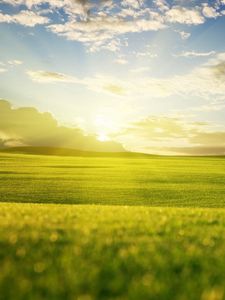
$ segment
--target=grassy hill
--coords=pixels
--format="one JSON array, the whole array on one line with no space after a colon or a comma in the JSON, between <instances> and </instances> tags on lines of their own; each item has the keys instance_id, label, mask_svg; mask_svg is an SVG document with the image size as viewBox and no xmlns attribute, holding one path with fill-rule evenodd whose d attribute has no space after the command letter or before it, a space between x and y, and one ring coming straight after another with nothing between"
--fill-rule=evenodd
<instances>
[{"instance_id":1,"label":"grassy hill","mask_svg":"<svg viewBox=\"0 0 225 300\"><path fill-rule=\"evenodd\" d=\"M0 149L0 152L5 153L17 153L24 154L41 155L45 155L66 156L70 156L91 157L118 157L137 158L146 158L152 155L147 154L131 152L105 152L85 151L81 150L64 148L52 147L32 147L28 146L26 147L16 147Z\"/></svg>"}]
</instances>

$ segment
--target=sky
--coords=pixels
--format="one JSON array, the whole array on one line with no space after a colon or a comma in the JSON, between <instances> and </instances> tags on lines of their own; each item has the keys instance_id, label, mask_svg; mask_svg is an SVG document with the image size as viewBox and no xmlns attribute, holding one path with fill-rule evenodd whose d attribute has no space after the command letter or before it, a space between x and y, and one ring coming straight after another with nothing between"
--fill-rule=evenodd
<instances>
[{"instance_id":1,"label":"sky","mask_svg":"<svg viewBox=\"0 0 225 300\"><path fill-rule=\"evenodd\" d=\"M120 1L50 0L0 0L0 98L11 102L11 110L32 107L36 110L37 115L48 112L59 127L79 129L84 136L94 136L98 142L120 143L123 148L129 151L175 155L218 155L225 154L225 0L169 0L124 0ZM24 136L24 131L19 131L9 124L14 122L13 114L9 114L10 121L6 124L0 123L0 140L6 145L5 139L12 141L16 139L22 144L32 145L33 140ZM29 108L26 115L26 124L29 124ZM2 102L0 109L6 108L6 103ZM46 131L52 132L46 124ZM63 147L63 140L59 138Z\"/></svg>"}]
</instances>

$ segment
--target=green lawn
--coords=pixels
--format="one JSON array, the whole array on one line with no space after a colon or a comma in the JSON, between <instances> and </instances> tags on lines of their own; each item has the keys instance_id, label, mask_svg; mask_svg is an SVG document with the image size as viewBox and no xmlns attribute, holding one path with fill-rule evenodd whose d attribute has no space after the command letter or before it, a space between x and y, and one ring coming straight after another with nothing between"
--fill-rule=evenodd
<instances>
[{"instance_id":1,"label":"green lawn","mask_svg":"<svg viewBox=\"0 0 225 300\"><path fill-rule=\"evenodd\" d=\"M4 154L0 154L0 197L2 202L25 202L83 204L149 205L154 206L178 206L219 207L225 207L225 158L158 157L140 158L68 157Z\"/></svg>"},{"instance_id":2,"label":"green lawn","mask_svg":"<svg viewBox=\"0 0 225 300\"><path fill-rule=\"evenodd\" d=\"M225 158L151 157L147 158L71 157L42 156L14 154L0 154L0 241L0 300L48 299L77 300L125 299L146 300L225 300Z\"/></svg>"}]
</instances>

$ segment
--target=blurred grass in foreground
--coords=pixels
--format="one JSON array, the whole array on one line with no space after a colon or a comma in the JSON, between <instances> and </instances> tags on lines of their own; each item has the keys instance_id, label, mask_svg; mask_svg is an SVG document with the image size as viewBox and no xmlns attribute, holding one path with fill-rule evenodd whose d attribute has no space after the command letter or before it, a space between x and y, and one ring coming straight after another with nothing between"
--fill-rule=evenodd
<instances>
[{"instance_id":1,"label":"blurred grass in foreground","mask_svg":"<svg viewBox=\"0 0 225 300\"><path fill-rule=\"evenodd\" d=\"M111 206L32 204L2 204L0 206L0 263L1 267L0 278L0 287L1 299L15 299L19 300L30 299L86 299L147 299L218 300L225 299L224 289L225 271L225 210L219 209L162 208Z\"/></svg>"}]
</instances>

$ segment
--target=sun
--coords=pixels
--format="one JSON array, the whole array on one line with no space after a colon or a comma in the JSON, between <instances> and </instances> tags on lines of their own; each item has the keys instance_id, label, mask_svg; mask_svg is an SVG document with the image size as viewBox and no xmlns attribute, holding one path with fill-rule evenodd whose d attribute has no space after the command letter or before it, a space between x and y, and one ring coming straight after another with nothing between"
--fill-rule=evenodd
<instances>
[{"instance_id":1,"label":"sun","mask_svg":"<svg viewBox=\"0 0 225 300\"><path fill-rule=\"evenodd\" d=\"M105 142L110 140L110 138L104 133L98 133L97 138L98 141Z\"/></svg>"},{"instance_id":2,"label":"sun","mask_svg":"<svg viewBox=\"0 0 225 300\"><path fill-rule=\"evenodd\" d=\"M94 119L94 123L95 131L98 140L103 142L108 141L111 139L110 136L110 134L115 133L113 132L117 131L117 127L115 123L109 116L100 114L102 115L96 115Z\"/></svg>"}]
</instances>

